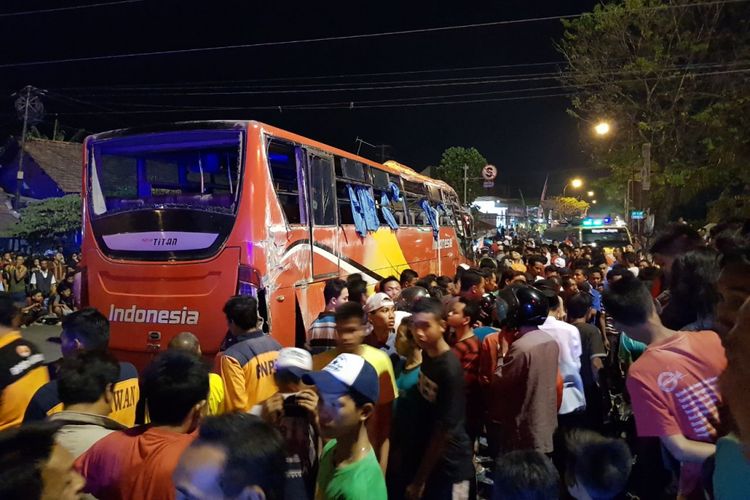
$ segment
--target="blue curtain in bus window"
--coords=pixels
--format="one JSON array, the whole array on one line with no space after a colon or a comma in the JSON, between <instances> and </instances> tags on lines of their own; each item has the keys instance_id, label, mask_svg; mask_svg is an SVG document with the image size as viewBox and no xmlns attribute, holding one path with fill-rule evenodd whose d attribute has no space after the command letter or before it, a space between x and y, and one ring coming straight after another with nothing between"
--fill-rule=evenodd
<instances>
[{"instance_id":1,"label":"blue curtain in bus window","mask_svg":"<svg viewBox=\"0 0 750 500\"><path fill-rule=\"evenodd\" d=\"M351 184L347 184L351 208L354 222L357 233L361 236L365 236L367 233L367 225L365 221L364 211L358 197L358 195L355 189Z\"/></svg>"},{"instance_id":2,"label":"blue curtain in bus window","mask_svg":"<svg viewBox=\"0 0 750 500\"><path fill-rule=\"evenodd\" d=\"M399 228L398 224L390 209L390 202L388 194L384 192L381 196L381 212L384 219L391 229L395 230Z\"/></svg>"},{"instance_id":3,"label":"blue curtain in bus window","mask_svg":"<svg viewBox=\"0 0 750 500\"><path fill-rule=\"evenodd\" d=\"M389 183L388 191L388 195L391 201L398 202L401 200L400 190L396 184L392 182Z\"/></svg>"},{"instance_id":4,"label":"blue curtain in bus window","mask_svg":"<svg viewBox=\"0 0 750 500\"><path fill-rule=\"evenodd\" d=\"M369 187L357 185L355 189L357 192L360 204L362 208L364 218L367 230L376 232L380 224L377 215L377 208Z\"/></svg>"},{"instance_id":5,"label":"blue curtain in bus window","mask_svg":"<svg viewBox=\"0 0 750 500\"><path fill-rule=\"evenodd\" d=\"M423 199L418 203L424 212L433 231L433 237L437 240L439 236L439 225L437 217L437 211L431 207L428 200Z\"/></svg>"}]
</instances>

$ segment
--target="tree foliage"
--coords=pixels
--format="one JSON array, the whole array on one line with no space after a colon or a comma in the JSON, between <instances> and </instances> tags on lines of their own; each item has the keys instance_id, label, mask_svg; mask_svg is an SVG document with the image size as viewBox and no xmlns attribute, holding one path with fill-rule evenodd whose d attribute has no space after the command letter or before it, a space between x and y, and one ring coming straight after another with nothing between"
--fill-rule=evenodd
<instances>
[{"instance_id":1,"label":"tree foliage","mask_svg":"<svg viewBox=\"0 0 750 500\"><path fill-rule=\"evenodd\" d=\"M51 242L58 236L64 235L74 231L80 231L82 224L82 212L81 199L79 195L69 195L59 198L51 198L31 204L20 210L20 220L7 231L7 236L22 238L33 244L41 244Z\"/></svg>"},{"instance_id":2,"label":"tree foliage","mask_svg":"<svg viewBox=\"0 0 750 500\"><path fill-rule=\"evenodd\" d=\"M434 177L443 180L455 189L461 201L464 199L464 165L468 166L467 177L467 192L465 198L469 204L478 196L482 195L481 169L487 165L487 161L476 148L450 147L443 152L439 166L434 173Z\"/></svg>"},{"instance_id":3,"label":"tree foliage","mask_svg":"<svg viewBox=\"0 0 750 500\"><path fill-rule=\"evenodd\" d=\"M564 21L565 33L557 48L567 59L567 67L561 76L562 82L574 89L570 114L579 119L584 144L597 166L610 169L613 181L622 187L609 193L620 198L608 201L621 202L627 178L639 178L641 144L652 143L651 206L663 220L673 208L689 200L702 190L723 186L729 194L741 192L750 179L750 87L747 74L750 55L750 5L745 3L696 5L692 0L619 0L596 6L592 12L574 20ZM598 140L591 131L592 124L601 119L609 120L614 126L609 136Z\"/></svg>"},{"instance_id":4,"label":"tree foliage","mask_svg":"<svg viewBox=\"0 0 750 500\"><path fill-rule=\"evenodd\" d=\"M571 219L575 217L582 217L587 211L590 205L586 201L580 200L574 197L554 197L543 201L543 209L553 211L553 215L561 219Z\"/></svg>"}]
</instances>

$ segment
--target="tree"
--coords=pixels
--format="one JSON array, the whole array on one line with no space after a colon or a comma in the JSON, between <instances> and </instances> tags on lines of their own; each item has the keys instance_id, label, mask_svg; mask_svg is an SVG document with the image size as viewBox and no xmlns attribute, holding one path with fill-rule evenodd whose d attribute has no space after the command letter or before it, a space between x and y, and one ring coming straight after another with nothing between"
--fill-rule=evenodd
<instances>
[{"instance_id":1,"label":"tree","mask_svg":"<svg viewBox=\"0 0 750 500\"><path fill-rule=\"evenodd\" d=\"M75 231L80 231L82 224L82 212L81 199L79 195L69 195L59 198L51 198L38 202L32 203L20 210L20 220L8 229L6 236L25 239L33 246L41 246L53 243L56 237L64 236Z\"/></svg>"},{"instance_id":2,"label":"tree","mask_svg":"<svg viewBox=\"0 0 750 500\"><path fill-rule=\"evenodd\" d=\"M570 219L583 216L589 208L589 203L586 202L573 197L553 197L542 202L543 208L546 210L552 210L555 215L561 219Z\"/></svg>"},{"instance_id":3,"label":"tree","mask_svg":"<svg viewBox=\"0 0 750 500\"><path fill-rule=\"evenodd\" d=\"M702 191L722 186L731 194L743 190L750 180L750 106L746 62L750 56L750 5L745 3L727 4L716 3L696 4L691 0L620 0L596 6L593 11L574 20L564 21L565 34L558 48L568 62L561 76L562 83L574 90L570 114L577 118L584 132L582 141L598 167L609 169L619 189L611 191L613 203L622 200L627 179L639 179L641 144L652 144L651 206L663 221L675 207L687 202ZM610 136L598 140L590 131L593 123L601 119L611 120L615 127Z\"/></svg>"},{"instance_id":4,"label":"tree","mask_svg":"<svg viewBox=\"0 0 750 500\"><path fill-rule=\"evenodd\" d=\"M459 197L463 202L464 198L469 204L482 192L481 181L481 171L483 167L487 165L487 161L476 148L450 147L443 152L439 165L435 172L434 177L443 180L455 189ZM468 171L466 172L467 182L467 191L464 195L464 165L468 166Z\"/></svg>"}]
</instances>

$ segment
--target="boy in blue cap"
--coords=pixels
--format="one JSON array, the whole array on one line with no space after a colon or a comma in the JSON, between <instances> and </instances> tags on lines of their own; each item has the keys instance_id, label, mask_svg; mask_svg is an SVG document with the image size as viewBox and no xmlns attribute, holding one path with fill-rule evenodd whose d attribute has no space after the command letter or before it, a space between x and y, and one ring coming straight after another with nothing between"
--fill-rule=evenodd
<instances>
[{"instance_id":1,"label":"boy in blue cap","mask_svg":"<svg viewBox=\"0 0 750 500\"><path fill-rule=\"evenodd\" d=\"M321 370L303 376L303 382L316 386L319 394L319 419L321 435L330 440L324 447L320 460L316 491L316 499L358 499L387 500L387 492L384 477L367 434L366 421L372 414L379 396L379 382L376 370L360 356L343 352Z\"/></svg>"}]
</instances>

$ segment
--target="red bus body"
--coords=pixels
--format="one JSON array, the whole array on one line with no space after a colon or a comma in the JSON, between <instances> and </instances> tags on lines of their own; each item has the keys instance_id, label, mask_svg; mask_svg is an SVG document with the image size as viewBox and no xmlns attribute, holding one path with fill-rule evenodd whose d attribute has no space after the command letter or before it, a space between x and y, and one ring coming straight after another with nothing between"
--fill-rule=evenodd
<instances>
[{"instance_id":1,"label":"red bus body","mask_svg":"<svg viewBox=\"0 0 750 500\"><path fill-rule=\"evenodd\" d=\"M164 350L172 337L186 330L198 335L204 354L217 353L228 328L222 309L229 296L248 292L258 297L271 334L286 346L301 345L306 330L324 306L323 289L325 280L360 272L369 285L410 267L422 275L429 273L453 275L468 245L470 222L459 206L453 188L391 161L383 165L271 126L252 121L179 124L153 131L125 130L89 136L84 144L83 209L84 224L81 303L99 309L111 322L110 348L119 356L142 366L154 353ZM362 236L353 225L340 220L347 206L336 193L346 182L337 177L337 167L345 163L367 174L373 183L375 174L415 190L421 185L431 206L449 206L450 215L443 216L437 243L431 226L415 220L394 230L384 224ZM289 157L271 151L294 151L301 218L290 223L279 200L283 179L276 179L274 157L291 164ZM235 184L229 158L218 167L214 155L195 148L195 158L179 149L193 150L189 133L202 134L204 130L214 131L222 137L204 139L208 149L232 142L220 134L238 133L238 172ZM215 199L236 196L231 207L210 208L219 215L183 207L184 200ZM115 209L100 184L107 172L128 172L105 189L130 193ZM152 165L194 187L200 182L200 193L192 194L171 187L149 170ZM176 167L164 167L174 148L190 165L186 166L174 159ZM330 202L336 212L334 224L316 224L314 217L330 217ZM226 171L225 184L206 195L207 187ZM138 181L137 189L126 185L131 173ZM331 170L337 179L330 179L332 194L326 192ZM212 224L226 228L216 237ZM152 207L137 195L142 191ZM193 250L200 256L187 258ZM403 218L409 210L404 204Z\"/></svg>"}]
</instances>

